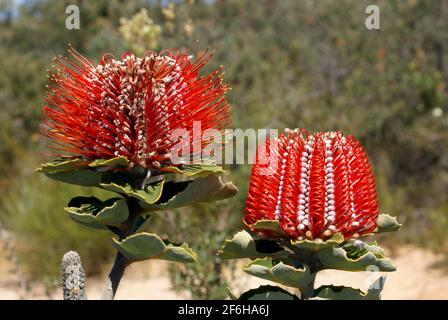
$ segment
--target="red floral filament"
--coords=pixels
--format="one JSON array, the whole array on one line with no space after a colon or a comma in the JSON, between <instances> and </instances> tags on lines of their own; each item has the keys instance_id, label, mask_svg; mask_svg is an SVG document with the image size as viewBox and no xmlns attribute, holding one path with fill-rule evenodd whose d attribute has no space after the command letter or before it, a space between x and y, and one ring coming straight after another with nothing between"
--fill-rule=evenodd
<instances>
[{"instance_id":1,"label":"red floral filament","mask_svg":"<svg viewBox=\"0 0 448 320\"><path fill-rule=\"evenodd\" d=\"M277 140L267 140L265 147L268 152L258 152L256 162L253 166L246 205L246 213L242 221L249 227L261 219L278 220L284 232L292 239L326 239L337 233L341 233L346 239L370 233L377 227L376 222L379 212L374 176L368 159L360 143L352 136L343 137L340 132L317 133L311 136L304 130L296 130L280 135ZM267 157L278 160L278 162L267 165ZM266 174L266 169L270 169L272 174ZM267 235L271 233L262 230L258 230Z\"/></svg>"},{"instance_id":2,"label":"red floral filament","mask_svg":"<svg viewBox=\"0 0 448 320\"><path fill-rule=\"evenodd\" d=\"M202 130L213 129L222 130L231 124L229 108L225 95L228 87L223 83L221 68L206 76L200 76L199 71L213 55L207 51L193 62L187 53L174 50L157 53L149 51L142 57L137 57L130 53L124 53L120 61L106 54L96 66L70 47L71 59L59 57L54 59L58 71L50 77L54 83L48 90L46 98L47 105L43 107L44 118L41 132L56 142L59 151L87 159L106 159L124 155L129 160L132 166L152 167L159 168L161 162L169 162L171 149L177 141L170 141L170 134L177 129L186 130L190 135L191 145L197 142L191 133L194 122L200 122ZM201 141L201 148L205 147L206 143Z\"/></svg>"}]
</instances>

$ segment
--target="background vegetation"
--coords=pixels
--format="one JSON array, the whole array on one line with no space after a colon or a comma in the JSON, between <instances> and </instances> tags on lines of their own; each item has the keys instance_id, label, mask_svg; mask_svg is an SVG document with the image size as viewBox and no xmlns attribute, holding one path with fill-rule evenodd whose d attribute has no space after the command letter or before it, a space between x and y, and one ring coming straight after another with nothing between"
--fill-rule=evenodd
<instances>
[{"instance_id":1,"label":"background vegetation","mask_svg":"<svg viewBox=\"0 0 448 320\"><path fill-rule=\"evenodd\" d=\"M64 54L69 42L79 51L96 61L106 52L119 56L126 48L139 52L147 49L209 47L217 51L210 68L225 65L225 80L231 84L230 98L235 128L269 128L304 127L310 130L339 130L357 136L363 143L374 166L382 211L398 216L405 226L392 240L425 246L448 255L447 235L448 221L448 116L447 82L448 78L448 1L402 0L398 1L312 0L119 1L0 0L0 223L13 233L20 264L31 281L57 278L59 259L64 252L72 249L80 252L89 273L99 272L104 261L110 262L109 243L105 234L90 231L74 224L61 210L72 194L91 194L93 190L61 185L36 174L33 169L47 157L47 142L37 134L47 74L53 56ZM230 177L241 190L236 197L211 207L197 207L164 214L155 219L157 228L169 235L190 242L202 255L198 265L182 269L171 267L172 280L177 289L188 288L195 298L225 297L225 284L220 261L209 259L221 245L224 237L241 227L250 166L230 166ZM373 2L381 8L381 30L368 30L364 27L365 7ZM67 31L65 9L68 4L78 4L81 12L81 29Z\"/></svg>"}]
</instances>

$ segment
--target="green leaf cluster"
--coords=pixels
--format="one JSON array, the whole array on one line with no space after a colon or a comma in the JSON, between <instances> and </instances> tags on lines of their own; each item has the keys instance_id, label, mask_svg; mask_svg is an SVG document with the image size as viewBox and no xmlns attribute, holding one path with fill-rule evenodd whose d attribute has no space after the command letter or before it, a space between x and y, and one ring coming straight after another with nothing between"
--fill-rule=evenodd
<instances>
[{"instance_id":1,"label":"green leaf cluster","mask_svg":"<svg viewBox=\"0 0 448 320\"><path fill-rule=\"evenodd\" d=\"M234 195L238 191L231 182L223 183L221 175L223 171L221 167L211 164L200 164L184 165L180 167L168 166L159 171L136 168L130 169L128 160L122 156L110 159L100 159L89 161L78 158L57 159L49 163L43 164L36 170L53 179L77 185L97 187L120 195L103 201L95 197L75 197L70 201L65 209L73 220L85 226L95 229L103 229L113 231L119 238L113 240L113 246L130 262L148 259L160 259L186 263L195 261L196 255L185 243L180 245L172 244L167 240L163 240L155 234L140 232L143 224L148 222L152 211L156 211L179 208L197 203L215 201L228 198Z\"/></svg>"},{"instance_id":2,"label":"green leaf cluster","mask_svg":"<svg viewBox=\"0 0 448 320\"><path fill-rule=\"evenodd\" d=\"M248 258L253 260L242 269L248 274L286 286L300 290L302 299L379 299L385 281L382 277L366 292L356 289L345 287L323 286L314 290L314 281L317 273L322 270L329 269L348 271L373 271L389 272L397 270L392 262L385 257L383 250L374 243L366 243L360 240L345 240L341 234L336 234L325 241L320 239L310 240L290 240L284 237L265 239L260 237L256 232L240 231L232 239L226 240L218 255L223 259L231 259ZM264 286L257 289L248 291L239 297L239 299L264 299L275 298L294 299L299 298L287 292L271 286ZM381 213L378 219L378 225L377 232L386 232L399 230L400 226L395 218ZM277 220L262 220L251 226L257 230L269 230L280 236L281 230Z\"/></svg>"}]
</instances>

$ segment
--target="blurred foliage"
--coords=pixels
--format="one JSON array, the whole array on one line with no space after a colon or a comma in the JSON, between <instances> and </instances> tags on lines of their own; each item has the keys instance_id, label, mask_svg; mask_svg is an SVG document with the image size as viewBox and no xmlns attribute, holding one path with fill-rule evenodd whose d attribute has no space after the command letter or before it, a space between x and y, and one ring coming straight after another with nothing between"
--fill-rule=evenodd
<instances>
[{"instance_id":1,"label":"blurred foliage","mask_svg":"<svg viewBox=\"0 0 448 320\"><path fill-rule=\"evenodd\" d=\"M154 48L158 47L158 44L161 33L161 26L154 24L153 20L149 18L148 13L146 9L142 9L141 11L132 17L132 19L121 18L119 30L123 37L126 45L133 50L136 54L143 54L149 48Z\"/></svg>"},{"instance_id":2,"label":"blurred foliage","mask_svg":"<svg viewBox=\"0 0 448 320\"><path fill-rule=\"evenodd\" d=\"M108 241L93 238L93 234L73 224L60 210L75 189L47 181L31 173L22 173L39 163L34 154L39 152L48 153L46 143L37 133L46 81L46 69L50 67L52 56L64 53L69 43L96 62L106 51L118 56L126 49L192 48L194 52L206 46L217 51L207 70L224 65L226 80L232 88L229 94L235 128L269 128L304 127L311 131L340 129L346 134L353 134L361 140L374 166L382 211L398 216L405 225L392 239L426 246L448 255L447 239L448 161L448 101L447 97L448 1L403 0L399 1L375 0L381 11L381 30L367 30L364 26L365 8L372 1L344 0L298 1L294 0L136 1L113 0L82 1L30 0L29 1L0 1L0 148L0 187L6 191L0 196L1 216L17 233L18 238L26 237L28 244L37 243L34 250L23 248L20 253L32 273L39 278L58 267L46 256L57 252L41 248L58 248L57 255L68 249L79 250L86 264L95 271L99 257L90 250L109 247ZM198 266L172 273L175 286L191 287L194 297L220 297L222 284L206 278L216 267L211 257L221 244L220 240L241 226L250 167L231 165L229 174L241 191L236 197L216 206L199 207L190 212L166 213L175 218L172 228L204 255ZM155 47L143 47L142 41L148 41L142 26L143 35L133 34L138 40L126 40L127 36L119 31L121 18L131 21L142 9L146 9L148 19L161 28ZM65 7L69 4L79 4L81 17L81 30L66 30L65 25ZM203 274L196 282L208 281L213 290L201 293L193 283L194 274ZM12 215L12 209L4 210L6 204L21 213ZM221 215L226 217L223 226L217 227ZM161 219L159 229L167 228Z\"/></svg>"},{"instance_id":3,"label":"blurred foliage","mask_svg":"<svg viewBox=\"0 0 448 320\"><path fill-rule=\"evenodd\" d=\"M1 214L1 220L13 233L20 266L30 279L43 279L49 283L60 284L54 280L58 278L60 272L59 267L62 255L70 250L76 250L84 257L89 257L83 260L88 273L93 274L102 271L101 266L106 262L110 262L114 252L110 244L111 235L104 231L93 232L89 229L73 222L64 210L70 196L83 195L93 195L106 200L108 193L91 188L84 188L52 181L43 175L36 175L27 162L27 168L9 181L9 189L2 194Z\"/></svg>"},{"instance_id":4,"label":"blurred foliage","mask_svg":"<svg viewBox=\"0 0 448 320\"><path fill-rule=\"evenodd\" d=\"M169 273L173 288L178 291L189 291L192 299L225 299L227 296L228 279L232 279L235 263L223 263L221 259L216 256L217 251L221 246L228 234L229 230L235 230L240 227L234 223L232 228L231 222L235 221L234 217L234 212L228 211L227 201L202 205L196 205L192 207L184 208L168 214L163 214L160 225L161 231L165 233L169 239L180 242L187 237L192 240L188 243L197 254L197 259L196 263L186 265L174 264L169 264Z\"/></svg>"}]
</instances>

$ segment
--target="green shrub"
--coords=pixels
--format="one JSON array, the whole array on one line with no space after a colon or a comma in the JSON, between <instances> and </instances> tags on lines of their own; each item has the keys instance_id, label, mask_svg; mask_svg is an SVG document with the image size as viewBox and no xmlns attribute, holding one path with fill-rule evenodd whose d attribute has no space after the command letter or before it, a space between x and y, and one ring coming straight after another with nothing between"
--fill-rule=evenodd
<instances>
[{"instance_id":1,"label":"green shrub","mask_svg":"<svg viewBox=\"0 0 448 320\"><path fill-rule=\"evenodd\" d=\"M173 289L177 291L188 291L192 299L224 299L228 296L227 288L228 286L227 279L232 276L234 269L234 263L224 262L219 258L216 255L229 231L239 227L240 219L239 214L226 210L221 203L203 205L197 205L191 208L186 208L174 213L168 213L167 219L176 221L174 226L166 225L170 229L169 233L172 233L174 237L182 238L188 242L197 254L197 261L193 264L170 264L169 269L169 274Z\"/></svg>"},{"instance_id":2,"label":"green shrub","mask_svg":"<svg viewBox=\"0 0 448 320\"><path fill-rule=\"evenodd\" d=\"M87 273L93 274L101 271L101 267L105 261L109 262L112 256L112 249L110 243L110 233L97 231L93 232L86 227L81 226L72 221L63 209L72 196L81 194L88 195L94 195L100 198L106 193L97 190L79 187L56 182L49 179L43 175L27 171L8 183L9 189L0 206L0 218L4 226L14 234L15 248L21 267L30 280L41 280L56 279L59 275L59 269L60 261L64 253L70 250L75 250L80 253Z\"/></svg>"}]
</instances>

